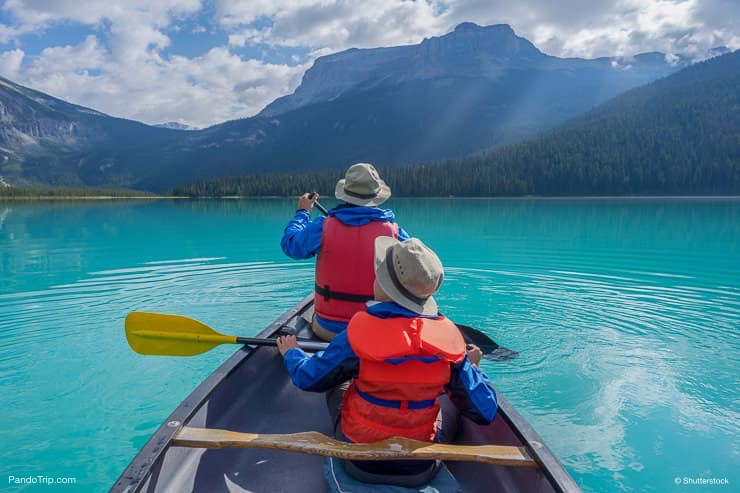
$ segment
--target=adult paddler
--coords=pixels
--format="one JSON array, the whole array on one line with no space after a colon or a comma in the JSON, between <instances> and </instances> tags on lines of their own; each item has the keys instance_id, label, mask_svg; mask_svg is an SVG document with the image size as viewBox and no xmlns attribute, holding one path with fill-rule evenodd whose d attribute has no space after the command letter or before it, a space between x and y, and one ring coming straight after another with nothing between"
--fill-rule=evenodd
<instances>
[{"instance_id":1,"label":"adult paddler","mask_svg":"<svg viewBox=\"0 0 740 493\"><path fill-rule=\"evenodd\" d=\"M328 211L328 217L321 217L311 220L310 213L319 195L303 194L299 199L296 213L285 229L281 242L281 248L285 254L294 259L306 259L318 255L315 274L315 309L313 328L315 334L325 340L330 341L339 333L345 330L350 319L356 312L365 310L365 303L373 299L374 267L374 240L380 236L391 237L403 241L409 238L408 234L396 224L393 211L379 207L391 196L391 190L371 164L357 163L348 169L343 179L338 180L334 195L343 203Z\"/></svg>"}]
</instances>

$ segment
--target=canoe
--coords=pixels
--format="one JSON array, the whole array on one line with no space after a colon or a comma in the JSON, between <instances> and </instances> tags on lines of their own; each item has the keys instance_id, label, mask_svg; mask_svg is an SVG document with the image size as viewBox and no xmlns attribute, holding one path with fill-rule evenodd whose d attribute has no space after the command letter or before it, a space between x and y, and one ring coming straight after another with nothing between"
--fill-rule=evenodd
<instances>
[{"instance_id":1,"label":"canoe","mask_svg":"<svg viewBox=\"0 0 740 493\"><path fill-rule=\"evenodd\" d=\"M317 431L331 436L332 431L323 394L302 391L293 385L276 348L243 346L193 391L155 432L109 491L117 493L154 492L316 492L327 492L323 472L324 457L264 449L205 449L173 446L173 439L183 427L211 428L265 434ZM467 445L510 445L523 447L536 462L538 467L518 467L454 461L445 463L465 492L544 492L576 493L582 491L535 431L499 392L499 411L493 423L482 427L464 418L455 443ZM287 329L302 337L311 337L309 320L313 309L313 297L307 296L260 333L259 337L272 337Z\"/></svg>"}]
</instances>

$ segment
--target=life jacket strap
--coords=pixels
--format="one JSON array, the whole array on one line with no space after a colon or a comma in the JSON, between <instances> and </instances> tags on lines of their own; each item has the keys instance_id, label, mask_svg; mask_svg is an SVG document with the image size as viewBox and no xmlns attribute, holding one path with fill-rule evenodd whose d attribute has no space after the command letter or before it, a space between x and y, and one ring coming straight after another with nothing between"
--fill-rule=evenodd
<instances>
[{"instance_id":1,"label":"life jacket strap","mask_svg":"<svg viewBox=\"0 0 740 493\"><path fill-rule=\"evenodd\" d=\"M389 400L381 399L370 394L366 393L355 387L355 390L360 397L372 404L384 407L403 410L407 409L414 410L423 409L431 407L435 404L436 400L434 399L418 401L413 401Z\"/></svg>"},{"instance_id":2,"label":"life jacket strap","mask_svg":"<svg viewBox=\"0 0 740 493\"><path fill-rule=\"evenodd\" d=\"M328 285L322 287L315 283L315 292L326 300L333 299L342 301L357 302L361 302L363 303L374 299L374 295L365 295L332 291Z\"/></svg>"}]
</instances>

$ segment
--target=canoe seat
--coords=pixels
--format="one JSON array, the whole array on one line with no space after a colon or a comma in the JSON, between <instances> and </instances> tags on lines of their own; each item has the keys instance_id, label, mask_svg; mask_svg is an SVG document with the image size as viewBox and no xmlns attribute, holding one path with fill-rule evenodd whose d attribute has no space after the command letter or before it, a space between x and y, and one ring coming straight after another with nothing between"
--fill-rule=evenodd
<instances>
[{"instance_id":1,"label":"canoe seat","mask_svg":"<svg viewBox=\"0 0 740 493\"><path fill-rule=\"evenodd\" d=\"M455 478L443 463L437 474L429 484L415 488L392 485L370 484L361 482L346 473L340 463L341 461L327 456L324 462L324 472L328 487L330 493L412 493L462 493L462 489Z\"/></svg>"}]
</instances>

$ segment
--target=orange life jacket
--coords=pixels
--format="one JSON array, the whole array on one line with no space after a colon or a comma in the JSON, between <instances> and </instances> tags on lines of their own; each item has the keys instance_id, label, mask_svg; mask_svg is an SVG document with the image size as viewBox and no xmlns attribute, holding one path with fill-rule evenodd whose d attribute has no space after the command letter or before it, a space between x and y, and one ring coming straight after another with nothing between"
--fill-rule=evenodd
<instances>
[{"instance_id":1,"label":"orange life jacket","mask_svg":"<svg viewBox=\"0 0 740 493\"><path fill-rule=\"evenodd\" d=\"M436 422L439 406L437 399L450 379L450 363L457 363L463 360L466 348L464 340L458 328L443 316L436 319L396 317L384 319L372 316L366 312L359 312L351 320L347 329L349 344L360 360L359 374L345 394L342 409L342 430L345 436L354 442L365 443L377 441L393 436L401 436L432 442L436 434Z\"/></svg>"},{"instance_id":2,"label":"orange life jacket","mask_svg":"<svg viewBox=\"0 0 740 493\"><path fill-rule=\"evenodd\" d=\"M347 226L335 217L331 216L323 222L321 245L317 261L315 275L315 311L318 316L331 320L346 322L356 313L365 309L365 302L373 299L374 269L374 242L376 237L385 236L398 237L398 225L390 222L373 221L361 226Z\"/></svg>"}]
</instances>

